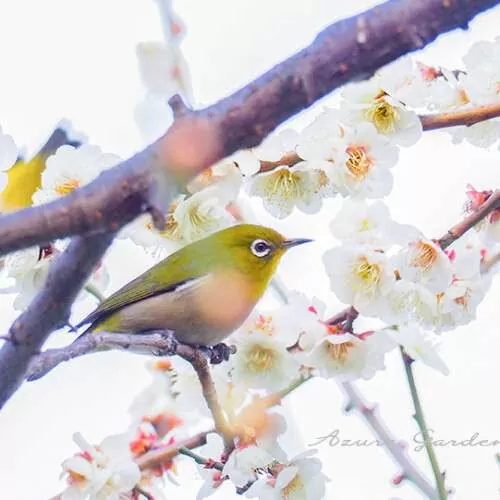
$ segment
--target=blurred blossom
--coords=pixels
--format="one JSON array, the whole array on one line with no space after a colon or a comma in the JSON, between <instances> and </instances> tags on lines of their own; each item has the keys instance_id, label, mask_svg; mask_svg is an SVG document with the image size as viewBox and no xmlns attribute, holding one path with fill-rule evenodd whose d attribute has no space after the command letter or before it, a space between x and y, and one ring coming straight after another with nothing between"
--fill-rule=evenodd
<instances>
[{"instance_id":1,"label":"blurred blossom","mask_svg":"<svg viewBox=\"0 0 500 500\"><path fill-rule=\"evenodd\" d=\"M101 172L114 166L120 162L120 158L113 154L103 153L99 147L88 144L85 144L77 148L69 145L64 145L59 148L54 155L50 156L46 162L46 167L42 174L41 187L33 194L33 202L35 205L45 203L69 194L74 190L94 180Z\"/></svg>"},{"instance_id":2,"label":"blurred blossom","mask_svg":"<svg viewBox=\"0 0 500 500\"><path fill-rule=\"evenodd\" d=\"M326 493L325 488L326 484L329 480L325 474L321 471L322 465L319 459L312 456L316 453L316 450L310 450L301 454L286 462L273 465L272 469L273 473L271 478L262 477L247 491L246 496L250 498L258 498L262 500L294 499L313 500L324 498Z\"/></svg>"},{"instance_id":3,"label":"blurred blossom","mask_svg":"<svg viewBox=\"0 0 500 500\"><path fill-rule=\"evenodd\" d=\"M406 354L415 360L417 360L439 371L445 375L449 374L448 368L437 352L439 341L437 336L429 332L424 332L414 325L401 325L397 330L391 329L386 329L386 334L396 342L402 346Z\"/></svg>"},{"instance_id":4,"label":"blurred blossom","mask_svg":"<svg viewBox=\"0 0 500 500\"><path fill-rule=\"evenodd\" d=\"M11 136L2 132L2 128L0 126L0 191L2 191L7 184L7 176L6 172L16 161L18 154L18 150L14 141Z\"/></svg>"},{"instance_id":5,"label":"blurred blossom","mask_svg":"<svg viewBox=\"0 0 500 500\"><path fill-rule=\"evenodd\" d=\"M112 499L118 500L121 493L126 493L133 489L140 479L141 474L138 465L133 461L129 446L129 436L125 434L109 436L98 446L93 446L86 442L80 434L76 433L73 438L82 451L62 463L63 473L68 485L61 495L61 500L74 500L88 498L98 500Z\"/></svg>"}]
</instances>

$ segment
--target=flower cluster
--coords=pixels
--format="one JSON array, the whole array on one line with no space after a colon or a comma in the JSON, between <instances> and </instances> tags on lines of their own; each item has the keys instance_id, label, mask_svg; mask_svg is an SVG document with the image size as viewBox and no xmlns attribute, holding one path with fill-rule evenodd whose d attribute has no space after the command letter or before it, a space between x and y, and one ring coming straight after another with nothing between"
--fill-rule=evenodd
<instances>
[{"instance_id":1,"label":"flower cluster","mask_svg":"<svg viewBox=\"0 0 500 500\"><path fill-rule=\"evenodd\" d=\"M408 356L446 374L449 369L438 354L439 334L472 321L489 285L484 269L500 245L500 209L492 211L476 229L446 248L417 229L394 221L382 200L393 188L392 170L397 164L401 148L412 147L422 136L422 122L417 112L461 110L500 102L500 39L476 44L464 58L464 72L433 68L406 58L378 72L371 80L345 87L338 108L324 110L300 132L284 129L253 149L241 151L210 167L190 182L164 213L164 230L156 229L150 214L140 216L119 234L159 257L246 218L245 195L261 198L263 206L276 219L288 218L296 209L308 214L320 212L325 199L339 195L343 203L331 222L332 244L322 258L334 297L377 326L360 333L351 320L328 320L323 302L290 292L287 303L271 309L259 306L227 341L238 348L229 360L211 369L216 394L237 442L234 450L225 452L220 437L207 434L207 445L199 449L200 474L204 481L197 498L204 498L229 482L249 498L323 498L327 479L317 458L308 452L290 459L280 440L287 427L283 414L271 408L293 382L299 383L312 375L340 380L368 379L384 368L386 354L400 345ZM98 446L89 445L78 433L74 439L82 451L62 463L67 486L61 496L63 500L86 498L137 498L142 490L160 499L164 476L175 482L177 457L149 467L138 467L146 455L175 445L212 417L199 379L188 363L178 358L160 358L148 363L153 382L135 398L130 408L132 424L127 434L108 437ZM176 92L191 95L189 76L180 48L181 23L172 17L170 43L145 42L137 46L138 65L148 95L135 114L143 135L150 140L165 130L164 101ZM53 201L88 183L120 160L117 156L103 153L98 147L86 144L79 147L63 146L47 159L40 187L32 196L35 205ZM54 243L12 253L1 262L2 277L12 283L1 291L16 293L15 309L25 308L46 280L50 263L66 242ZM465 140L479 147L492 147L500 137L500 120L494 118L472 126L449 129L456 143ZM0 190L18 153L13 139L0 131ZM466 213L472 213L484 204L493 193L468 187ZM86 285L91 294L106 287L108 274L100 264Z\"/></svg>"}]
</instances>

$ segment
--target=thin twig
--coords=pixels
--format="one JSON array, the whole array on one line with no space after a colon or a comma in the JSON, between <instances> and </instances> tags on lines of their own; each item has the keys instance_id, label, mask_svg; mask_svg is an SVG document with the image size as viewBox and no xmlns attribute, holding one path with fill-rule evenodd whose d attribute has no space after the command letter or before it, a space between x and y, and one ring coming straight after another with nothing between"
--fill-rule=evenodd
<instances>
[{"instance_id":1,"label":"thin twig","mask_svg":"<svg viewBox=\"0 0 500 500\"><path fill-rule=\"evenodd\" d=\"M206 438L208 434L216 432L214 428L210 430L200 433L193 437L179 443L160 449L148 452L137 459L136 461L141 470L149 468L153 468L169 462L178 454L180 448L194 449L206 444ZM282 390L263 398L263 407L270 408L279 404L281 400L301 386L311 378L311 376L300 377L295 380L288 386ZM245 412L245 407L242 411Z\"/></svg>"},{"instance_id":2,"label":"thin twig","mask_svg":"<svg viewBox=\"0 0 500 500\"><path fill-rule=\"evenodd\" d=\"M360 416L364 419L378 439L383 442L386 449L402 469L401 478L411 482L428 498L432 500L437 500L438 496L434 489L407 454L403 445L396 440L392 435L377 413L375 408L371 408L363 399L357 388L351 382L342 382L340 385L346 394L348 399L346 407L346 411L356 410Z\"/></svg>"},{"instance_id":3,"label":"thin twig","mask_svg":"<svg viewBox=\"0 0 500 500\"><path fill-rule=\"evenodd\" d=\"M183 351L177 351L178 354L190 363L197 374L202 388L202 393L214 420L216 430L223 439L226 457L234 450L234 438L232 432L219 402L214 382L212 377L207 359L199 350L191 348Z\"/></svg>"},{"instance_id":4,"label":"thin twig","mask_svg":"<svg viewBox=\"0 0 500 500\"><path fill-rule=\"evenodd\" d=\"M436 241L443 249L445 249L462 236L469 230L489 215L492 211L500 208L500 190L491 193L493 194L475 211L453 227L444 235Z\"/></svg>"},{"instance_id":5,"label":"thin twig","mask_svg":"<svg viewBox=\"0 0 500 500\"><path fill-rule=\"evenodd\" d=\"M156 468L169 462L178 454L180 449L194 449L205 445L207 441L207 435L212 432L214 432L214 429L200 433L178 443L175 443L169 446L151 451L148 452L136 459L137 464L141 470Z\"/></svg>"},{"instance_id":6,"label":"thin twig","mask_svg":"<svg viewBox=\"0 0 500 500\"><path fill-rule=\"evenodd\" d=\"M137 493L137 494L142 496L147 500L155 500L154 496L137 485L133 488L132 493Z\"/></svg>"},{"instance_id":7,"label":"thin twig","mask_svg":"<svg viewBox=\"0 0 500 500\"><path fill-rule=\"evenodd\" d=\"M424 444L433 472L435 479L439 497L438 495L439 500L446 500L448 495L444 482L445 474L441 473L431 438L428 431L425 420L414 377L412 367L413 359L406 355L402 347L400 347L400 350L406 374L415 411L414 418L417 423L424 440Z\"/></svg>"},{"instance_id":8,"label":"thin twig","mask_svg":"<svg viewBox=\"0 0 500 500\"><path fill-rule=\"evenodd\" d=\"M189 457L193 459L196 463L203 466L208 469L215 469L221 471L223 470L223 464L217 461L211 459L207 459L193 452L187 448L181 448L178 450L178 454L184 455Z\"/></svg>"},{"instance_id":9,"label":"thin twig","mask_svg":"<svg viewBox=\"0 0 500 500\"><path fill-rule=\"evenodd\" d=\"M440 113L421 115L419 117L424 131L429 131L458 126L469 126L494 118L500 117L500 104L492 104L487 106L479 106L463 110ZM277 161L261 161L259 173L263 173L271 171L282 166L292 167L304 160L296 152L290 151Z\"/></svg>"},{"instance_id":10,"label":"thin twig","mask_svg":"<svg viewBox=\"0 0 500 500\"><path fill-rule=\"evenodd\" d=\"M423 129L427 131L458 126L470 126L483 121L498 117L500 116L500 104L497 103L486 106L482 106L456 111L420 116Z\"/></svg>"}]
</instances>

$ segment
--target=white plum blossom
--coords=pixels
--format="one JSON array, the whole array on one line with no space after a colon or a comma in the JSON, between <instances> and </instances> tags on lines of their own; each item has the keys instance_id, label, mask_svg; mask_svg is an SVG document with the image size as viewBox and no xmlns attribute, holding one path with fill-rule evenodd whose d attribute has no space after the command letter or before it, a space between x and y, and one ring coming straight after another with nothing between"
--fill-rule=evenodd
<instances>
[{"instance_id":1,"label":"white plum blossom","mask_svg":"<svg viewBox=\"0 0 500 500\"><path fill-rule=\"evenodd\" d=\"M442 250L438 244L430 240L424 238L420 238L410 243L397 254L394 260L399 273L400 277L407 280L420 283L436 294L442 292L451 284L453 274L453 269L447 254Z\"/></svg>"},{"instance_id":2,"label":"white plum blossom","mask_svg":"<svg viewBox=\"0 0 500 500\"><path fill-rule=\"evenodd\" d=\"M52 262L54 255L52 248L48 249L41 249L37 246L22 250L7 255L4 262L4 271L6 276L15 280L14 286L3 291L17 294L13 305L16 310L22 310L26 308L45 282L48 274L50 263Z\"/></svg>"},{"instance_id":3,"label":"white plum blossom","mask_svg":"<svg viewBox=\"0 0 500 500\"><path fill-rule=\"evenodd\" d=\"M387 296L387 307L379 313L379 317L388 323L393 324L398 324L405 323L411 320L423 326L429 327L433 327L438 317L438 296L423 285L402 279L396 282Z\"/></svg>"},{"instance_id":4,"label":"white plum blossom","mask_svg":"<svg viewBox=\"0 0 500 500\"><path fill-rule=\"evenodd\" d=\"M408 106L415 108L422 107L427 101L433 79L435 78L430 79L430 75L434 76L434 72L422 71L422 69L432 69L414 62L411 57L403 57L384 67L376 73L376 78L381 89L394 98Z\"/></svg>"},{"instance_id":5,"label":"white plum blossom","mask_svg":"<svg viewBox=\"0 0 500 500\"><path fill-rule=\"evenodd\" d=\"M243 175L241 166L237 165L237 155L245 152L242 151L237 154L223 160L204 170L187 185L187 188L190 193L194 193L200 191L208 186L217 185L226 192L232 193L231 198L236 199L243 182Z\"/></svg>"},{"instance_id":6,"label":"white plum blossom","mask_svg":"<svg viewBox=\"0 0 500 500\"><path fill-rule=\"evenodd\" d=\"M388 207L381 201L377 201L371 204L363 200L352 198L347 198L344 202L330 225L331 232L335 238L344 243L361 244L367 244L372 245L376 248L388 248L395 244L408 240L413 233L409 227L398 224L391 219Z\"/></svg>"},{"instance_id":7,"label":"white plum blossom","mask_svg":"<svg viewBox=\"0 0 500 500\"><path fill-rule=\"evenodd\" d=\"M470 100L464 88L463 84L464 74L460 73L457 74L445 68L440 68L442 77L435 79L432 85L428 100L429 108L434 110L459 109L470 104Z\"/></svg>"},{"instance_id":8,"label":"white plum blossom","mask_svg":"<svg viewBox=\"0 0 500 500\"><path fill-rule=\"evenodd\" d=\"M448 376L449 371L446 365L439 355L437 350L439 343L439 339L436 335L429 332L425 332L415 325L402 325L395 329L389 329L385 330L386 334L392 339L403 347L405 353L413 359L421 362L437 370Z\"/></svg>"},{"instance_id":9,"label":"white plum blossom","mask_svg":"<svg viewBox=\"0 0 500 500\"><path fill-rule=\"evenodd\" d=\"M177 43L172 43L166 44L163 42L148 41L138 43L136 47L136 53L141 77L144 84L150 93L159 98L166 99L178 93L188 97L191 95L191 82L188 67L184 57Z\"/></svg>"},{"instance_id":10,"label":"white plum blossom","mask_svg":"<svg viewBox=\"0 0 500 500\"><path fill-rule=\"evenodd\" d=\"M344 100L341 105L344 120L350 125L357 125L362 122L369 122L373 124L379 133L384 135L393 143L402 146L411 146L419 140L422 134L422 125L418 116L415 112L409 110L398 100L390 96L381 88L379 83L375 78L369 81L346 86L342 93Z\"/></svg>"},{"instance_id":11,"label":"white plum blossom","mask_svg":"<svg viewBox=\"0 0 500 500\"><path fill-rule=\"evenodd\" d=\"M312 214L318 212L322 205L322 198L333 195L333 190L327 174L323 170L309 169L305 161L293 166L294 167L282 166L268 172L256 175L250 182L248 189L250 195L262 197L264 207L269 213L278 219L282 219L290 215L295 207L306 213Z\"/></svg>"},{"instance_id":12,"label":"white plum blossom","mask_svg":"<svg viewBox=\"0 0 500 500\"><path fill-rule=\"evenodd\" d=\"M493 42L483 41L475 43L469 50L463 59L466 67L466 71L463 80L465 89L472 102L477 105L486 105L500 102L500 37Z\"/></svg>"},{"instance_id":13,"label":"white plum blossom","mask_svg":"<svg viewBox=\"0 0 500 500\"><path fill-rule=\"evenodd\" d=\"M107 437L99 446L93 446L86 442L80 434L76 433L73 438L82 451L63 462L62 466L68 485L61 495L61 500L75 500L89 498L93 500L118 500L121 493L126 493L133 489L140 479L141 473L137 464L133 461L129 446L129 436L125 434Z\"/></svg>"},{"instance_id":14,"label":"white plum blossom","mask_svg":"<svg viewBox=\"0 0 500 500\"><path fill-rule=\"evenodd\" d=\"M168 238L179 241L183 243L189 243L197 240L232 224L233 222L232 218L224 208L231 200L233 193L231 190L225 190L219 185L209 187L188 197L182 195L171 209L166 221L166 227L162 234Z\"/></svg>"},{"instance_id":15,"label":"white plum blossom","mask_svg":"<svg viewBox=\"0 0 500 500\"><path fill-rule=\"evenodd\" d=\"M302 363L318 370L319 375L326 378L337 377L343 380L354 380L359 378L370 379L377 371L385 368L384 362L385 354L393 348L395 344L382 332L372 332L360 335L334 331L325 335L310 352L302 357Z\"/></svg>"},{"instance_id":16,"label":"white plum blossom","mask_svg":"<svg viewBox=\"0 0 500 500\"><path fill-rule=\"evenodd\" d=\"M15 280L12 286L0 289L1 293L13 293L17 294L13 304L16 310L23 310L28 306L45 282L48 274L50 265L55 257L59 252L54 245L49 245L45 247L32 247L9 254L3 262L3 267L2 272L6 278ZM100 264L95 269L87 282L90 290L95 290L98 294L107 287L108 275L106 268ZM86 292L82 291L78 297L79 300L84 297Z\"/></svg>"},{"instance_id":17,"label":"white plum blossom","mask_svg":"<svg viewBox=\"0 0 500 500\"><path fill-rule=\"evenodd\" d=\"M175 403L172 386L175 375L175 371L169 359L162 359L148 363L146 366L152 377L151 383L135 397L130 406L129 412L134 421L139 421L145 416L154 415L174 407Z\"/></svg>"},{"instance_id":18,"label":"white plum blossom","mask_svg":"<svg viewBox=\"0 0 500 500\"><path fill-rule=\"evenodd\" d=\"M261 144L254 148L241 150L225 160L234 161L237 165L243 175L248 177L258 173L261 168L261 162L277 162L289 154L295 154L295 150L299 139L299 133L292 129L285 129L276 134L273 134L265 138Z\"/></svg>"},{"instance_id":19,"label":"white plum blossom","mask_svg":"<svg viewBox=\"0 0 500 500\"><path fill-rule=\"evenodd\" d=\"M267 389L271 391L282 389L294 378L298 376L299 364L293 355L287 349L287 345L278 338L259 332L239 335L234 338L237 345L237 353L231 357L230 361L233 368L232 376L235 384L256 389Z\"/></svg>"},{"instance_id":20,"label":"white plum blossom","mask_svg":"<svg viewBox=\"0 0 500 500\"><path fill-rule=\"evenodd\" d=\"M379 134L373 125L369 123L360 123L355 127L346 131L342 140L338 145L337 153L334 158L334 165L328 172L336 189L344 196L356 196L366 198L382 198L391 191L393 182L390 168L396 164L398 157L398 149L389 143L385 137Z\"/></svg>"},{"instance_id":21,"label":"white plum blossom","mask_svg":"<svg viewBox=\"0 0 500 500\"><path fill-rule=\"evenodd\" d=\"M257 446L251 445L241 448L237 448L231 453L226 462L222 471L224 475L227 475L234 484L239 487L243 487L249 482L257 478L257 471L267 467L275 460L267 451Z\"/></svg>"},{"instance_id":22,"label":"white plum blossom","mask_svg":"<svg viewBox=\"0 0 500 500\"><path fill-rule=\"evenodd\" d=\"M476 147L487 148L491 147L500 137L500 121L491 119L468 126L464 126L452 127L447 130L452 136L453 143L458 144L465 140Z\"/></svg>"},{"instance_id":23,"label":"white plum blossom","mask_svg":"<svg viewBox=\"0 0 500 500\"><path fill-rule=\"evenodd\" d=\"M285 129L277 133L271 135L264 139L260 145L252 149L253 154L261 161L275 162L279 160L288 153L295 152L299 139L299 133L292 129Z\"/></svg>"},{"instance_id":24,"label":"white plum blossom","mask_svg":"<svg viewBox=\"0 0 500 500\"><path fill-rule=\"evenodd\" d=\"M18 154L18 150L14 141L11 136L2 132L2 128L0 126L0 192L3 190L7 183L7 172L10 168L16 162Z\"/></svg>"},{"instance_id":25,"label":"white plum blossom","mask_svg":"<svg viewBox=\"0 0 500 500\"><path fill-rule=\"evenodd\" d=\"M50 156L46 162L46 167L42 174L41 185L40 189L35 192L33 196L33 202L35 205L45 203L66 195L75 189L84 185L95 179L101 172L114 166L120 161L119 157L113 154L107 153L103 153L98 146L88 144L84 144L78 148L68 145L64 145L59 148L54 155Z\"/></svg>"},{"instance_id":26,"label":"white plum blossom","mask_svg":"<svg viewBox=\"0 0 500 500\"><path fill-rule=\"evenodd\" d=\"M225 185L219 184L214 184L189 196L181 195L171 204L165 217L165 227L161 232L155 228L150 215L146 214L138 218L127 226L121 233L121 237L128 237L137 244L146 248L152 247L170 251L188 243L195 241L235 223L234 219L225 208L229 204L234 193L233 189Z\"/></svg>"},{"instance_id":27,"label":"white plum blossom","mask_svg":"<svg viewBox=\"0 0 500 500\"><path fill-rule=\"evenodd\" d=\"M316 450L311 450L301 454L290 460L281 464L277 464L272 467L273 473L273 478L262 477L251 486L245 496L252 498L258 497L261 500L280 500L284 499L309 500L315 500L325 498L325 491L326 483L330 479L321 471L322 465L319 459L312 456L316 453Z\"/></svg>"},{"instance_id":28,"label":"white plum blossom","mask_svg":"<svg viewBox=\"0 0 500 500\"><path fill-rule=\"evenodd\" d=\"M196 497L196 500L201 500L211 495L226 483L226 478L220 470L202 467L198 467L198 471L201 477L204 481ZM213 460L219 460L223 454L224 448L222 439L218 434L210 433L206 435L206 444L200 447L197 451L201 456L208 457Z\"/></svg>"},{"instance_id":29,"label":"white plum blossom","mask_svg":"<svg viewBox=\"0 0 500 500\"><path fill-rule=\"evenodd\" d=\"M439 315L435 322L435 327L437 331L443 331L453 329L460 325L468 323L475 319L477 307L483 299L486 291L486 286L484 282L479 279L472 280L464 279L465 280L455 279L447 290L439 296Z\"/></svg>"},{"instance_id":30,"label":"white plum blossom","mask_svg":"<svg viewBox=\"0 0 500 500\"><path fill-rule=\"evenodd\" d=\"M378 315L381 309L385 308L386 297L396 281L394 269L385 253L373 250L369 245L344 245L346 246L332 248L324 254L323 259L327 274L330 278L330 288L343 303L351 304L361 313L367 315Z\"/></svg>"},{"instance_id":31,"label":"white plum blossom","mask_svg":"<svg viewBox=\"0 0 500 500\"><path fill-rule=\"evenodd\" d=\"M138 102L134 109L134 119L143 140L148 144L152 143L165 133L173 121L173 114L171 109L168 105L166 101L150 94L146 94L143 99Z\"/></svg>"},{"instance_id":32,"label":"white plum blossom","mask_svg":"<svg viewBox=\"0 0 500 500\"><path fill-rule=\"evenodd\" d=\"M310 168L329 170L337 155L337 150L340 145L340 141L344 133L344 130L340 123L340 115L338 110L326 108L301 132L297 148L297 152L302 159L307 161Z\"/></svg>"}]
</instances>

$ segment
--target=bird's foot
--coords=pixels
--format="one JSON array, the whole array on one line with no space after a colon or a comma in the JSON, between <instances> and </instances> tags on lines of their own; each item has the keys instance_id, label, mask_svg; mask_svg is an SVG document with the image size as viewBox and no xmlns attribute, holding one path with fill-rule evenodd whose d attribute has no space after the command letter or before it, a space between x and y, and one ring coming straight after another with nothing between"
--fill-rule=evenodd
<instances>
[{"instance_id":1,"label":"bird's foot","mask_svg":"<svg viewBox=\"0 0 500 500\"><path fill-rule=\"evenodd\" d=\"M228 345L224 343L220 343L209 347L207 347L209 354L209 359L211 364L219 364L224 361L228 361L231 354L236 354L236 346L232 345Z\"/></svg>"},{"instance_id":2,"label":"bird's foot","mask_svg":"<svg viewBox=\"0 0 500 500\"><path fill-rule=\"evenodd\" d=\"M175 354L180 343L176 337L173 331L167 330L161 330L157 332L162 336L163 342L164 340L161 350L155 354L163 356L170 356Z\"/></svg>"}]
</instances>

